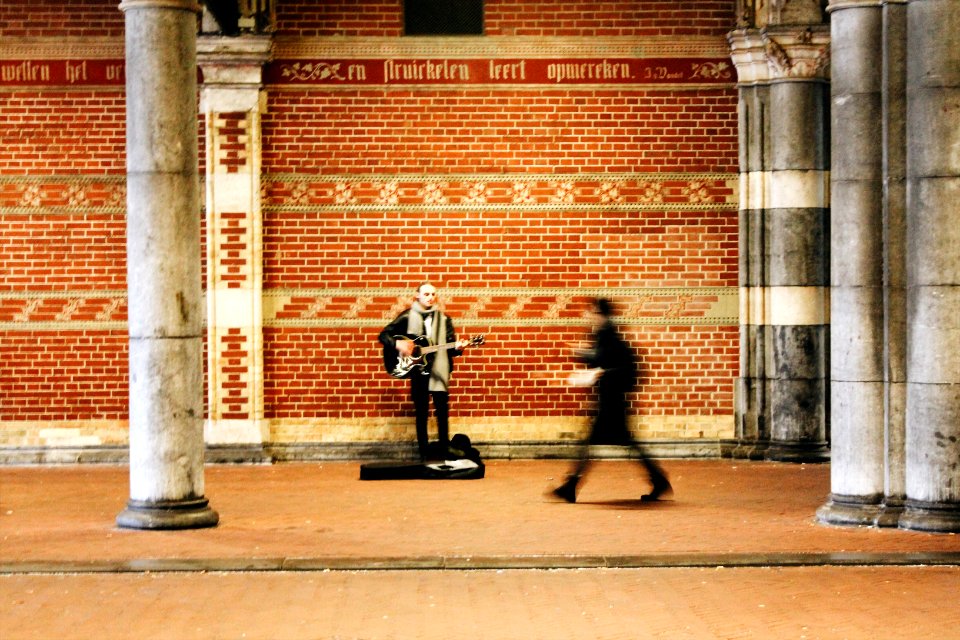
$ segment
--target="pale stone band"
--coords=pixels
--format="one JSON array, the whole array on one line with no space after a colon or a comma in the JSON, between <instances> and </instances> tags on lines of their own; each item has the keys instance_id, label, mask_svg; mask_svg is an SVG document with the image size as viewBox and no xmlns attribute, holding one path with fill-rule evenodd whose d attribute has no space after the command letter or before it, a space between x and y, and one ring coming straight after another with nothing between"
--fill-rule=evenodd
<instances>
[{"instance_id":1,"label":"pale stone band","mask_svg":"<svg viewBox=\"0 0 960 640\"><path fill-rule=\"evenodd\" d=\"M776 286L772 287L741 287L740 292L740 325L770 325L779 326L824 325L829 323L829 288L812 286Z\"/></svg>"},{"instance_id":2,"label":"pale stone band","mask_svg":"<svg viewBox=\"0 0 960 640\"><path fill-rule=\"evenodd\" d=\"M741 209L822 208L829 207L830 179L830 171L812 170L784 170L782 171L768 171L746 172L740 174L740 195Z\"/></svg>"}]
</instances>

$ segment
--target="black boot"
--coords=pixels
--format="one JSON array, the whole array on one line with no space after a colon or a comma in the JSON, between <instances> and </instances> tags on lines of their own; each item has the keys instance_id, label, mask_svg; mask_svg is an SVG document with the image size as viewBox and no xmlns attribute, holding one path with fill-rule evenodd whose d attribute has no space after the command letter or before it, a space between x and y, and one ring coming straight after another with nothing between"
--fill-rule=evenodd
<instances>
[{"instance_id":1,"label":"black boot","mask_svg":"<svg viewBox=\"0 0 960 640\"><path fill-rule=\"evenodd\" d=\"M641 502L651 502L659 500L662 496L672 494L673 491L670 483L665 476L660 475L652 478L653 487L650 493L641 496Z\"/></svg>"},{"instance_id":2,"label":"black boot","mask_svg":"<svg viewBox=\"0 0 960 640\"><path fill-rule=\"evenodd\" d=\"M570 503L576 503L576 490L580 477L573 475L568 477L567 481L562 485L552 491L552 495L556 497L564 500Z\"/></svg>"}]
</instances>

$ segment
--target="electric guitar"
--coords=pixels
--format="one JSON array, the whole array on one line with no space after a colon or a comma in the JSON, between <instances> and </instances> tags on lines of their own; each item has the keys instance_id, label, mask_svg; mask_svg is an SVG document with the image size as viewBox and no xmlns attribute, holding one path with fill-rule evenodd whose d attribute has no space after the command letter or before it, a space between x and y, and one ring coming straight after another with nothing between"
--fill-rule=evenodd
<instances>
[{"instance_id":1,"label":"electric guitar","mask_svg":"<svg viewBox=\"0 0 960 640\"><path fill-rule=\"evenodd\" d=\"M429 375L436 351L452 349L456 346L456 341L437 345L430 345L427 336L412 336L402 335L393 337L396 341L407 340L414 342L414 350L411 356L400 355L395 348L384 346L383 352L385 369L392 376L396 378L406 378L416 374ZM478 346L484 344L485 340L483 334L472 336L467 346Z\"/></svg>"}]
</instances>

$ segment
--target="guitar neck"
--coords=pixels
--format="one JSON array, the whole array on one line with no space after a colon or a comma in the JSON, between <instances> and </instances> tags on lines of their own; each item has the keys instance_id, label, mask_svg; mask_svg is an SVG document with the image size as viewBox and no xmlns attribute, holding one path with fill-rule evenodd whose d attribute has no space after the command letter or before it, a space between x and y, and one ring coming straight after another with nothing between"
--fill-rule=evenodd
<instances>
[{"instance_id":1,"label":"guitar neck","mask_svg":"<svg viewBox=\"0 0 960 640\"><path fill-rule=\"evenodd\" d=\"M438 345L433 345L419 348L422 354L427 354L446 349L452 348L456 346L456 342L451 342Z\"/></svg>"}]
</instances>

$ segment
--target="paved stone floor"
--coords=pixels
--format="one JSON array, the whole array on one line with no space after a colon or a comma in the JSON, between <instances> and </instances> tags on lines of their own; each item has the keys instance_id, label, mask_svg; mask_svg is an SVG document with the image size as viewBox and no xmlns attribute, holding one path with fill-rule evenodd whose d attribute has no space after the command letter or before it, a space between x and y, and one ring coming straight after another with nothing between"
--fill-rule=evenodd
<instances>
[{"instance_id":1,"label":"paved stone floor","mask_svg":"<svg viewBox=\"0 0 960 640\"><path fill-rule=\"evenodd\" d=\"M543 494L561 479L569 463L558 460L489 462L485 479L462 481L359 481L359 462L206 467L206 495L222 519L215 529L168 532L120 530L113 523L129 495L125 466L0 467L0 638L110 638L419 639L438 635L498 638L960 638L960 536L885 529L825 527L815 523L814 514L829 492L829 466L718 460L664 460L677 493L671 501L649 504L636 500L648 487L635 462L597 462L575 505L551 501Z\"/></svg>"}]
</instances>

